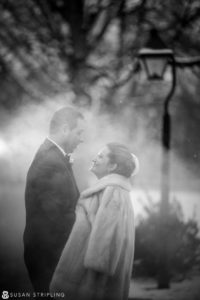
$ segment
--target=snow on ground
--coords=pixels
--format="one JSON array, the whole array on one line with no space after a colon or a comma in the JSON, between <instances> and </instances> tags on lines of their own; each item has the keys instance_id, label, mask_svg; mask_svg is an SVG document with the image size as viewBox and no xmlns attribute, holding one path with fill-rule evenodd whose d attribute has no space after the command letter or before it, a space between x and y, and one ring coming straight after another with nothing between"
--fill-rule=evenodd
<instances>
[{"instance_id":1,"label":"snow on ground","mask_svg":"<svg viewBox=\"0 0 200 300\"><path fill-rule=\"evenodd\" d=\"M133 299L137 300L141 299L148 300L200 300L200 277L195 277L193 278L187 279L181 282L173 282L171 283L171 287L170 289L158 290L156 287L156 282L151 280L143 280L139 279L133 280L131 282L129 294L129 299Z\"/></svg>"}]
</instances>

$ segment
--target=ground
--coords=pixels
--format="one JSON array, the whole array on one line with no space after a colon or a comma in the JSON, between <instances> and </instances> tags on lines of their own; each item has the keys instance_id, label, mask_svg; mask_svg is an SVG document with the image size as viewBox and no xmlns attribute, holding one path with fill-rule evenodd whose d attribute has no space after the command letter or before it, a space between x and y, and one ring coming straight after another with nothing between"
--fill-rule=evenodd
<instances>
[{"instance_id":1,"label":"ground","mask_svg":"<svg viewBox=\"0 0 200 300\"><path fill-rule=\"evenodd\" d=\"M132 300L140 300L138 299L145 300L200 300L200 277L194 277L180 282L173 282L171 283L171 287L170 289L158 290L156 287L156 282L152 280L148 279L140 279L132 280L131 282L129 294L129 299Z\"/></svg>"}]
</instances>

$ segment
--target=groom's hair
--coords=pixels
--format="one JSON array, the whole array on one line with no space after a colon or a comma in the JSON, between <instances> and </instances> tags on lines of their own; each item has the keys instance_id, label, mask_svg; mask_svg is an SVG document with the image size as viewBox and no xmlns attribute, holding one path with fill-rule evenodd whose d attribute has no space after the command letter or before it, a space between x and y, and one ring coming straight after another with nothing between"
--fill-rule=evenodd
<instances>
[{"instance_id":1,"label":"groom's hair","mask_svg":"<svg viewBox=\"0 0 200 300\"><path fill-rule=\"evenodd\" d=\"M49 130L50 134L55 134L58 132L62 125L66 124L68 125L70 130L74 129L77 125L78 121L78 119L83 119L83 117L82 113L81 113L73 107L69 106L70 107L64 107L55 112L50 122L50 125Z\"/></svg>"}]
</instances>

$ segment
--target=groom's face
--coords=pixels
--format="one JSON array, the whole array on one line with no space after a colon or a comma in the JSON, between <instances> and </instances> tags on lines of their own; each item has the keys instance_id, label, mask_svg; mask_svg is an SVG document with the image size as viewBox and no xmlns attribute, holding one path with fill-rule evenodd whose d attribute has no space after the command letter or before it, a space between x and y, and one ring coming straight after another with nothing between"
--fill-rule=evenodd
<instances>
[{"instance_id":1,"label":"groom's face","mask_svg":"<svg viewBox=\"0 0 200 300\"><path fill-rule=\"evenodd\" d=\"M66 152L73 152L78 145L82 142L83 142L84 123L85 122L81 119L78 119L75 127L71 129L67 126L66 127L64 131L63 138L63 147Z\"/></svg>"}]
</instances>

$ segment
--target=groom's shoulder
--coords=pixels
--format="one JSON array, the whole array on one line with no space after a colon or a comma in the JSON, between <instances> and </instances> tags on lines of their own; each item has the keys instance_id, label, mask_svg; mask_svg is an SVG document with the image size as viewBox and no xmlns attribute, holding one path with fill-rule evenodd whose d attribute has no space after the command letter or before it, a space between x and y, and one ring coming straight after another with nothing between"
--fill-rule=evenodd
<instances>
[{"instance_id":1,"label":"groom's shoulder","mask_svg":"<svg viewBox=\"0 0 200 300\"><path fill-rule=\"evenodd\" d=\"M60 157L58 154L58 152L54 146L47 140L45 140L40 146L37 151L35 155L31 165L34 166L50 165L58 165L60 162Z\"/></svg>"}]
</instances>

